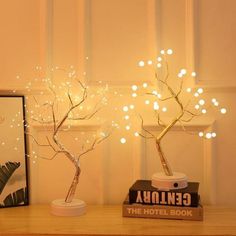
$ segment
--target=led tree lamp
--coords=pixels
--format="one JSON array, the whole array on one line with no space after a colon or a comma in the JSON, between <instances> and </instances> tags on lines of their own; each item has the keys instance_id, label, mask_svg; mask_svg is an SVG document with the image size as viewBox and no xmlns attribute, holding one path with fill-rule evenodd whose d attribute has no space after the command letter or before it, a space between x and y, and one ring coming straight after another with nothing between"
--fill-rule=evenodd
<instances>
[{"instance_id":1,"label":"led tree lamp","mask_svg":"<svg viewBox=\"0 0 236 236\"><path fill-rule=\"evenodd\" d=\"M39 147L49 148L54 154L50 157L45 157L38 155L36 156L45 159L52 160L60 154L64 155L69 162L75 167L75 173L72 182L66 195L65 199L54 200L51 204L51 212L56 215L71 216L84 214L86 210L86 205L84 201L74 198L75 196L76 189L78 185L81 172L80 163L81 158L95 149L97 145L101 143L110 136L110 131L96 133L91 136L91 140L87 142L84 140L77 140L81 145L81 150L77 153L75 153L64 145L61 137L70 130L70 126L75 123L78 124L95 118L101 109L107 102L106 93L108 89L108 86L103 87L101 86L96 88L95 92L89 93L90 88L77 79L74 71L73 73L69 73L69 80L58 85L52 83L51 79L44 79L49 89L50 95L50 99L45 94L45 98L41 96L38 100L34 96L36 111L27 109L27 110L30 115L32 122L47 126L53 126L50 130L50 136L45 136L45 143L41 144L32 134L28 133L28 134ZM97 101L92 105L88 103L89 98L92 98ZM75 86L72 86L72 81L76 84L76 92L72 92L73 88L75 91ZM64 103L63 106L59 103Z\"/></svg>"},{"instance_id":2,"label":"led tree lamp","mask_svg":"<svg viewBox=\"0 0 236 236\"><path fill-rule=\"evenodd\" d=\"M157 57L157 61L155 64L152 60L145 61L141 61L137 64L141 67L148 66L153 66L155 71L155 86L149 87L147 83L143 83L139 88L136 84L131 87L132 91L131 96L134 99L141 98L148 107L152 106L156 119L156 125L160 127L161 131L157 134L146 129L144 125L144 120L141 114L140 115L142 132L135 132L135 136L139 136L146 139L150 139L154 140L163 170L163 172L153 174L152 179L152 186L162 190L179 189L187 187L187 176L183 173L173 172L173 171L162 149L162 140L175 125L180 125L185 132L190 133L186 129L186 124L191 122L195 119L208 114L209 108L215 108L214 110L218 111L222 114L226 113L226 108L219 108L219 102L214 97L209 103L201 97L204 92L202 88L186 88L186 81L188 78L188 74L186 69L182 69L174 76L170 77L169 66L166 58L174 52L170 49L167 50L161 50L161 55ZM163 119L163 113L167 113L168 109L165 105L167 101L172 104L175 109L176 110L171 119L167 121ZM216 137L216 132L200 132L198 136L208 139ZM123 111L126 112L126 117L129 109L129 105L123 106ZM189 76L196 77L196 72L191 72ZM124 143L127 141L123 138L120 143ZM137 101L136 108L140 105ZM159 91L162 91L162 95Z\"/></svg>"}]
</instances>

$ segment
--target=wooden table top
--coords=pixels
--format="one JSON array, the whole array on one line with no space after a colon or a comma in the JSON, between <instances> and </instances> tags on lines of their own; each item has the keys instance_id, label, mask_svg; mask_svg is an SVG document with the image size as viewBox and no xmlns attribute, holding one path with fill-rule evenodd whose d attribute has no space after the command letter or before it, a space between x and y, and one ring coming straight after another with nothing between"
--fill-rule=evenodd
<instances>
[{"instance_id":1,"label":"wooden table top","mask_svg":"<svg viewBox=\"0 0 236 236\"><path fill-rule=\"evenodd\" d=\"M104 205L88 206L87 212L85 215L77 217L59 217L51 215L49 205L31 205L31 206L12 208L8 208L0 209L0 236L13 235L23 236L30 235L86 235L159 235L236 235L236 208L209 206L204 207L204 221L165 220L161 219L122 218L122 207L115 205Z\"/></svg>"}]
</instances>

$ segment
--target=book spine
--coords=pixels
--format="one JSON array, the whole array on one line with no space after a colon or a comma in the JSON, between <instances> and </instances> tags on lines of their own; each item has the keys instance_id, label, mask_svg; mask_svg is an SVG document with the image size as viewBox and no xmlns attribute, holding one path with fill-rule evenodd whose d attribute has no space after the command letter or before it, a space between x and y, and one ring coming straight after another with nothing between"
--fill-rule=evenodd
<instances>
[{"instance_id":1,"label":"book spine","mask_svg":"<svg viewBox=\"0 0 236 236\"><path fill-rule=\"evenodd\" d=\"M122 208L123 217L145 218L169 219L178 219L185 220L202 221L203 219L203 208L200 204L198 207L184 207L162 206L152 205L132 204L123 204L123 210Z\"/></svg>"},{"instance_id":2,"label":"book spine","mask_svg":"<svg viewBox=\"0 0 236 236\"><path fill-rule=\"evenodd\" d=\"M198 193L179 192L165 191L154 191L134 190L130 190L129 193L129 202L130 204L135 203L147 205L164 205L173 206L192 207L197 207L199 202L199 197Z\"/></svg>"}]
</instances>

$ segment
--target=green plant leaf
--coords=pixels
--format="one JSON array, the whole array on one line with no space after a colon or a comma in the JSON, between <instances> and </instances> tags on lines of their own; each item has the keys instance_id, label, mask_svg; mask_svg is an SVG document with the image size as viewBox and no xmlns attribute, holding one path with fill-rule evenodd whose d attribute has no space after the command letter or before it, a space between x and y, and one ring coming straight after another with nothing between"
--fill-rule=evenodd
<instances>
[{"instance_id":1,"label":"green plant leaf","mask_svg":"<svg viewBox=\"0 0 236 236\"><path fill-rule=\"evenodd\" d=\"M20 205L28 203L27 190L26 188L22 188L18 190L17 191L10 194L4 199L3 203L5 203L0 207L4 207L15 206Z\"/></svg>"},{"instance_id":2,"label":"green plant leaf","mask_svg":"<svg viewBox=\"0 0 236 236\"><path fill-rule=\"evenodd\" d=\"M5 165L0 166L0 194L1 194L8 181L16 169L20 166L20 162L6 162Z\"/></svg>"}]
</instances>

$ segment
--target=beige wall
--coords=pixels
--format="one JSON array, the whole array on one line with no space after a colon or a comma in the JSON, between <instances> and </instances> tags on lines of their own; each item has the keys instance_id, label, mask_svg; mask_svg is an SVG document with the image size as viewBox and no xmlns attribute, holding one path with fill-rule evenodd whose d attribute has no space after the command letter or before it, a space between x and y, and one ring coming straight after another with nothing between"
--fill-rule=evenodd
<instances>
[{"instance_id":1,"label":"beige wall","mask_svg":"<svg viewBox=\"0 0 236 236\"><path fill-rule=\"evenodd\" d=\"M218 121L204 119L190 127L197 132L201 128L208 129L216 126L217 134L217 139L213 141L201 140L196 137L188 138L185 134L181 136L178 128L174 129L165 141L166 152L176 169L184 171L189 175L190 179L200 181L201 191L203 202L236 205L235 155L236 140L234 116L236 112L234 103L236 87L234 76L236 70L234 65L235 51L235 17L236 2L232 0L198 0L193 1L189 0L71 0L24 0L20 1L10 0L3 3L1 9L1 27L2 35L0 47L1 54L0 79L1 85L0 89L4 92L14 89L24 91L26 81L33 77L32 67L39 64L43 66L54 65L65 67L73 65L86 80L93 84L101 80L108 83L123 92L123 97L117 99L115 103L122 104L131 100L127 93L127 87L134 83L139 84L145 81L151 81L152 73L148 70L141 71L136 67L137 61L155 57L160 48L172 48L175 53L172 64L172 71L180 67L195 68L200 73L194 84L204 87L209 93L209 97L217 97L229 110L228 115ZM159 161L152 157L156 155L152 143L135 138L131 133L128 145L119 145L119 139L123 136L125 131L120 130L115 132L111 139L88 156L82 163L83 170L78 195L89 203L121 203L134 179L149 178L153 171L158 170ZM38 160L34 165L30 159L31 199L33 203L44 203L63 196L72 176L72 167L61 158L53 162ZM39 128L33 131L37 137L42 138L45 132ZM147 127L156 131L150 117L147 117ZM15 76L20 73L26 75L22 81L16 80ZM42 88L40 83L32 93ZM180 156L181 162L177 161L176 155Z\"/></svg>"}]
</instances>

